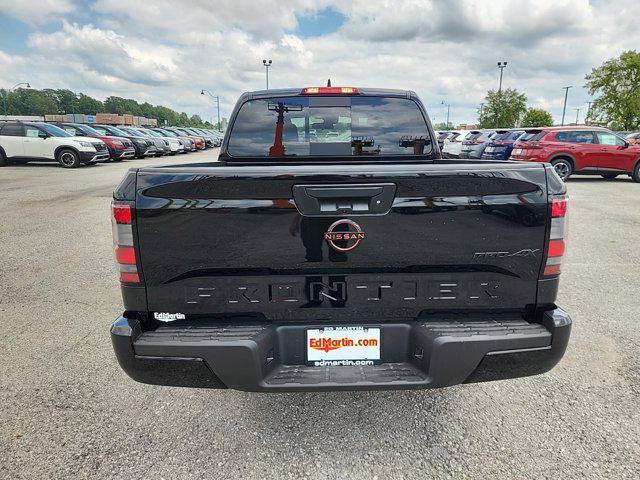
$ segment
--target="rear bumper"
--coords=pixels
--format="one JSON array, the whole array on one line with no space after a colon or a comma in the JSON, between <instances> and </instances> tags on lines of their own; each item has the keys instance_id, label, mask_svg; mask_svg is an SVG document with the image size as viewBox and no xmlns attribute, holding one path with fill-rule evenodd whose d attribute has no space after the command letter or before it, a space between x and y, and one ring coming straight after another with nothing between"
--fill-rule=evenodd
<instances>
[{"instance_id":1,"label":"rear bumper","mask_svg":"<svg viewBox=\"0 0 640 480\"><path fill-rule=\"evenodd\" d=\"M483 159L490 160L508 160L510 156L510 154L506 152L491 153L487 153L486 151L482 154L481 158Z\"/></svg>"},{"instance_id":2,"label":"rear bumper","mask_svg":"<svg viewBox=\"0 0 640 480\"><path fill-rule=\"evenodd\" d=\"M156 331L142 332L139 320L119 317L111 328L111 338L118 361L125 372L136 381L150 384L207 388L230 388L248 391L301 391L435 388L460 384L505 379L545 373L554 367L563 356L570 336L571 318L558 308L541 313L535 324L513 316L470 317L466 316L426 319L403 323L389 323L368 325L381 328L381 364L370 366L315 367L305 365L306 329L311 325L241 324L163 324Z\"/></svg>"}]
</instances>

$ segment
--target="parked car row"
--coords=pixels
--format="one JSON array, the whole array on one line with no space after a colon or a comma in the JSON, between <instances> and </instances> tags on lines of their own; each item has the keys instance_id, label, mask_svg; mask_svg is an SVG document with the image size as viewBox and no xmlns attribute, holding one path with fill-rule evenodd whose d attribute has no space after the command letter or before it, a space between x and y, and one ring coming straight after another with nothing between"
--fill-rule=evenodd
<instances>
[{"instance_id":1,"label":"parked car row","mask_svg":"<svg viewBox=\"0 0 640 480\"><path fill-rule=\"evenodd\" d=\"M30 122L8 121L0 123L0 167L12 162L45 161L58 162L63 168L74 168L84 164L93 164L103 161L112 161L117 162L127 159L152 156L175 155L220 146L222 142L222 133L207 129L179 127L149 128L93 124Z\"/></svg>"},{"instance_id":2,"label":"parked car row","mask_svg":"<svg viewBox=\"0 0 640 480\"><path fill-rule=\"evenodd\" d=\"M640 133L630 134L625 138L605 128L589 126L568 126L564 127L547 127L530 129L472 130L438 132L438 139L442 138L442 153L444 158L463 158L489 160L507 160L551 163L562 180L566 180L573 174L600 175L606 179L613 179L620 175L628 175L636 181L640 183Z\"/></svg>"}]
</instances>

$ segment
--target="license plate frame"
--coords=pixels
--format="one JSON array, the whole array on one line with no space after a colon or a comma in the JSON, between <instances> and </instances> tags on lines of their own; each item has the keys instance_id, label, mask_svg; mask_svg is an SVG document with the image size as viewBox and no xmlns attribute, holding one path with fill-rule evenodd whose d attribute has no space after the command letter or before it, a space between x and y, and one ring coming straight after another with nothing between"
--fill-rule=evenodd
<instances>
[{"instance_id":1,"label":"license plate frame","mask_svg":"<svg viewBox=\"0 0 640 480\"><path fill-rule=\"evenodd\" d=\"M319 367L328 366L358 366L377 365L381 363L382 329L378 326L336 326L310 327L305 330L305 359L306 365Z\"/></svg>"}]
</instances>

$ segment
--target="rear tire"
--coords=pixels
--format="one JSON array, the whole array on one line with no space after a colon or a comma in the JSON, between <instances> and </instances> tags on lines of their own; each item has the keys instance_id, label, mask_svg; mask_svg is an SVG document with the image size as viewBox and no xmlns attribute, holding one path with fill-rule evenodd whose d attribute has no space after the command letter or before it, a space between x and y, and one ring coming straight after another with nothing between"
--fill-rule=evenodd
<instances>
[{"instance_id":1,"label":"rear tire","mask_svg":"<svg viewBox=\"0 0 640 480\"><path fill-rule=\"evenodd\" d=\"M634 182L640 183L640 159L635 166L635 167L631 176Z\"/></svg>"},{"instance_id":2,"label":"rear tire","mask_svg":"<svg viewBox=\"0 0 640 480\"><path fill-rule=\"evenodd\" d=\"M615 173L608 173L606 174L601 174L602 177L607 180L615 179L619 174Z\"/></svg>"},{"instance_id":3,"label":"rear tire","mask_svg":"<svg viewBox=\"0 0 640 480\"><path fill-rule=\"evenodd\" d=\"M8 165L8 161L3 151L0 148L0 167L3 167Z\"/></svg>"},{"instance_id":4,"label":"rear tire","mask_svg":"<svg viewBox=\"0 0 640 480\"><path fill-rule=\"evenodd\" d=\"M80 159L78 153L73 150L69 149L61 149L57 156L57 160L60 165L64 168L77 168L80 164Z\"/></svg>"},{"instance_id":5,"label":"rear tire","mask_svg":"<svg viewBox=\"0 0 640 480\"><path fill-rule=\"evenodd\" d=\"M551 161L551 162L556 172L562 181L566 181L570 177L573 172L573 167L570 161L566 159L562 158L558 159Z\"/></svg>"}]
</instances>

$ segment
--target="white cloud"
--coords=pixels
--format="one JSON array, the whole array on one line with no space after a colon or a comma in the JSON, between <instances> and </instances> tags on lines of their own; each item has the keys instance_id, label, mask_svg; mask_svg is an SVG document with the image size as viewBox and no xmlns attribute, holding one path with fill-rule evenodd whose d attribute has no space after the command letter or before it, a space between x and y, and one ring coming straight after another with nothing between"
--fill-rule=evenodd
<instances>
[{"instance_id":1,"label":"white cloud","mask_svg":"<svg viewBox=\"0 0 640 480\"><path fill-rule=\"evenodd\" d=\"M38 25L49 22L55 17L58 17L72 12L75 6L73 0L0 0L0 12L7 15L14 17L28 24L34 25Z\"/></svg>"},{"instance_id":2,"label":"white cloud","mask_svg":"<svg viewBox=\"0 0 640 480\"><path fill-rule=\"evenodd\" d=\"M109 95L125 96L211 117L214 108L210 98L199 95L202 87L220 95L223 115L227 115L242 91L264 88L263 58L273 59L269 83L273 88L324 84L329 77L335 85L371 86L413 89L421 96L432 116L441 121L446 113L440 101L451 103L451 119L455 122L474 121L479 104L488 90L498 86L497 60L510 62L504 73L504 87L514 87L528 95L530 105L550 109L557 119L561 114L564 85L575 85L569 96L568 109L581 106L589 99L582 87L585 74L603 61L640 44L640 32L632 20L633 8L624 1L550 0L453 0L446 2L419 0L334 2L333 8L345 15L347 21L338 31L321 36L305 38L296 34L297 15L317 13L332 3L328 1L301 0L216 2L159 0L150 4L118 0L97 0L83 10L92 12L92 26L79 20L76 15L51 34L36 30L28 40L29 52L13 56L0 48L0 82L9 83L15 78L28 80L37 88L68 88L103 98ZM33 8L34 2L14 1L10 15ZM67 2L57 2L59 12ZM54 1L44 1L51 9Z\"/></svg>"},{"instance_id":3,"label":"white cloud","mask_svg":"<svg viewBox=\"0 0 640 480\"><path fill-rule=\"evenodd\" d=\"M166 83L178 69L174 60L179 54L173 49L152 44L147 41L134 41L112 31L98 29L90 25L81 26L64 21L61 30L52 34L36 33L29 38L28 45L44 58L53 59L63 58L65 63L73 65L86 73L92 73L111 78L120 79L139 84L154 85Z\"/></svg>"}]
</instances>

